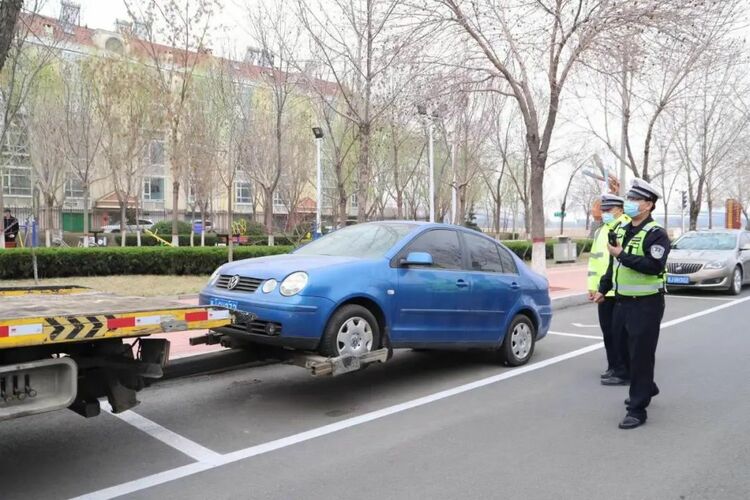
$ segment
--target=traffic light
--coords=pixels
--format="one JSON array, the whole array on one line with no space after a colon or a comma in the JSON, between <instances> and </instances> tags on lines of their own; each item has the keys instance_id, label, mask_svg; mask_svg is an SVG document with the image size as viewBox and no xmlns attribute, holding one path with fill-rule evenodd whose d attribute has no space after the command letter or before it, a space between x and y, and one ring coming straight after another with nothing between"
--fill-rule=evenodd
<instances>
[{"instance_id":1,"label":"traffic light","mask_svg":"<svg viewBox=\"0 0 750 500\"><path fill-rule=\"evenodd\" d=\"M683 210L687 208L687 195L686 191L682 191L682 208Z\"/></svg>"}]
</instances>

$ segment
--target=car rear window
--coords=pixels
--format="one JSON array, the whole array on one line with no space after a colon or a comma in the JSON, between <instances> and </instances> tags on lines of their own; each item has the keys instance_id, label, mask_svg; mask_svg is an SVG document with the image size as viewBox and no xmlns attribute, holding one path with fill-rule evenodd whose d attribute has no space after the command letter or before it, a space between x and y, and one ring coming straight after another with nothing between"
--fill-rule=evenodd
<instances>
[{"instance_id":1,"label":"car rear window","mask_svg":"<svg viewBox=\"0 0 750 500\"><path fill-rule=\"evenodd\" d=\"M687 234L677 240L672 246L674 249L685 250L732 250L736 248L737 242L737 235L729 233L695 233L693 234Z\"/></svg>"}]
</instances>

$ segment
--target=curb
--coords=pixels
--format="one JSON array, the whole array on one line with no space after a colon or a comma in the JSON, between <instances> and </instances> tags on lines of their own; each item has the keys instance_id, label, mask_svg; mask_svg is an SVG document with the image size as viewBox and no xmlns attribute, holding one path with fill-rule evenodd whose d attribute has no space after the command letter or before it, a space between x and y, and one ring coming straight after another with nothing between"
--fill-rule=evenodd
<instances>
[{"instance_id":1,"label":"curb","mask_svg":"<svg viewBox=\"0 0 750 500\"><path fill-rule=\"evenodd\" d=\"M589 302L587 293L576 293L564 296L555 298L552 299L552 310L557 311L582 305L588 304Z\"/></svg>"}]
</instances>

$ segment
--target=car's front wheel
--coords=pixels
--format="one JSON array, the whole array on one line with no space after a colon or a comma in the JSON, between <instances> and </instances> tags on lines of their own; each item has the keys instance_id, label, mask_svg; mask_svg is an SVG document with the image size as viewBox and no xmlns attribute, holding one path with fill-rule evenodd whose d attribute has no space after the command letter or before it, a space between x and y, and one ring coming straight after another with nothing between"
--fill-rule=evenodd
<instances>
[{"instance_id":1,"label":"car's front wheel","mask_svg":"<svg viewBox=\"0 0 750 500\"><path fill-rule=\"evenodd\" d=\"M361 356L379 348L381 335L378 323L374 315L365 307L353 303L342 307L334 313L327 325L318 350L325 356Z\"/></svg>"},{"instance_id":2,"label":"car's front wheel","mask_svg":"<svg viewBox=\"0 0 750 500\"><path fill-rule=\"evenodd\" d=\"M536 333L535 328L531 320L525 315L519 314L514 317L509 326L499 352L501 361L505 364L511 366L519 366L528 362L532 355L534 350Z\"/></svg>"},{"instance_id":3,"label":"car's front wheel","mask_svg":"<svg viewBox=\"0 0 750 500\"><path fill-rule=\"evenodd\" d=\"M739 295L742 290L743 276L741 268L738 265L734 270L730 278L731 282L728 292L732 295Z\"/></svg>"}]
</instances>

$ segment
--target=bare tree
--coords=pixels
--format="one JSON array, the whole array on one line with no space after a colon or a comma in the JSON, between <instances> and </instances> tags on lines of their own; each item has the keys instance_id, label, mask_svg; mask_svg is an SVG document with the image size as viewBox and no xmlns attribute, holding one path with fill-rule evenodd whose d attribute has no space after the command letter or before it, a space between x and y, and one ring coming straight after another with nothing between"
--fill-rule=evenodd
<instances>
[{"instance_id":1,"label":"bare tree","mask_svg":"<svg viewBox=\"0 0 750 500\"><path fill-rule=\"evenodd\" d=\"M336 83L338 98L330 110L350 122L355 129L358 153L356 186L358 206L358 221L365 221L368 210L372 168L370 156L371 140L375 125L384 115L393 103L396 96L392 94L378 95L378 88L382 86L389 70L401 63L403 54L412 48L423 34L404 21L411 12L402 9L403 0L298 0L298 11L299 17L314 45L313 53L320 57L320 63L327 70L325 76Z\"/></svg>"},{"instance_id":2,"label":"bare tree","mask_svg":"<svg viewBox=\"0 0 750 500\"><path fill-rule=\"evenodd\" d=\"M744 72L739 71L740 67L735 64L737 52L725 47L721 56L718 52L702 66L690 83L695 99L683 99L680 110L674 113L675 118L677 153L686 167L690 206L690 230L696 230L699 214L705 198L709 198L715 181L722 175L721 169L727 168L727 160L735 157L732 153L750 125L750 115L738 95L737 89L742 88Z\"/></svg>"},{"instance_id":3,"label":"bare tree","mask_svg":"<svg viewBox=\"0 0 750 500\"><path fill-rule=\"evenodd\" d=\"M44 204L42 226L45 231L46 246L50 246L50 233L55 227L55 210L58 206L60 193L67 177L67 172L63 163L65 145L64 141L66 122L63 83L56 69L50 66L40 74L41 77L29 96L27 126L28 126L31 161L36 186L39 190Z\"/></svg>"},{"instance_id":4,"label":"bare tree","mask_svg":"<svg viewBox=\"0 0 750 500\"><path fill-rule=\"evenodd\" d=\"M543 185L546 166L564 87L575 65L594 45L604 33L629 25L650 22L661 13L674 8L674 2L651 0L623 4L619 2L589 2L584 0L530 3L523 0L513 0L500 3L484 0L466 4L457 0L434 0L444 23L450 27L456 27L472 40L482 60L489 64L486 69L490 77L500 80L504 85L495 87L496 91L512 97L518 105L525 125L530 167L531 228L533 242L532 265L536 270L543 272L545 268L544 225L544 202ZM482 64L470 53L465 64ZM542 114L542 107L546 108L546 113ZM453 36L462 36L450 31Z\"/></svg>"},{"instance_id":5,"label":"bare tree","mask_svg":"<svg viewBox=\"0 0 750 500\"><path fill-rule=\"evenodd\" d=\"M65 124L63 135L65 144L64 153L67 169L76 181L80 182L83 192L83 218L84 246L87 247L89 242L89 222L91 185L99 179L99 154L103 137L103 130L98 120L96 108L96 100L95 77L93 73L93 66L90 61L79 61L74 63L63 64L64 80L64 102Z\"/></svg>"},{"instance_id":6,"label":"bare tree","mask_svg":"<svg viewBox=\"0 0 750 500\"><path fill-rule=\"evenodd\" d=\"M182 121L198 64L206 59L212 18L216 9L220 7L216 0L126 0L125 5L137 29L132 34L130 43L144 55L155 71L157 85L161 92L164 121L168 128L168 154L172 180L172 245L179 245L178 231L180 182L183 177L183 166L178 157L182 131Z\"/></svg>"},{"instance_id":7,"label":"bare tree","mask_svg":"<svg viewBox=\"0 0 750 500\"><path fill-rule=\"evenodd\" d=\"M26 127L25 110L28 98L37 82L39 73L50 65L56 54L56 46L60 35L53 30L50 36L46 34L37 14L43 5L43 1L39 0L29 3L25 12L18 14L15 22L11 27L9 19L13 16L14 2L1 2L0 9L8 9L0 14L8 15L1 19L3 36L10 35L10 42L3 39L0 43L9 45L3 60L2 79L0 83L0 110L2 117L0 124L0 144L5 144L8 133L13 128L20 130ZM4 186L6 162L14 158L14 155L0 155L0 206L5 206ZM5 247L5 234L0 232L0 249ZM36 217L36 199L33 195L34 188L32 185L32 203Z\"/></svg>"},{"instance_id":8,"label":"bare tree","mask_svg":"<svg viewBox=\"0 0 750 500\"><path fill-rule=\"evenodd\" d=\"M724 37L737 12L738 3L734 0L724 2L708 4L692 4L659 19L654 23L635 24L610 32L597 47L597 56L590 67L602 75L600 97L605 117L603 123L596 125L585 110L591 132L605 144L613 155L638 177L651 181L659 172L652 172L651 159L654 135L663 114L689 93L690 87L684 84L706 57L711 57L717 41ZM621 117L619 137L610 130L610 115L613 111ZM641 142L642 146L636 147L636 142Z\"/></svg>"},{"instance_id":9,"label":"bare tree","mask_svg":"<svg viewBox=\"0 0 750 500\"><path fill-rule=\"evenodd\" d=\"M153 110L153 103L160 95L154 93L157 83L153 72L139 64L113 57L98 60L93 68L96 76L96 108L103 135L101 145L103 155L120 206L121 244L125 246L127 231L127 210L142 188L143 162L143 153L149 142L147 131L158 129L161 125L161 115Z\"/></svg>"}]
</instances>

